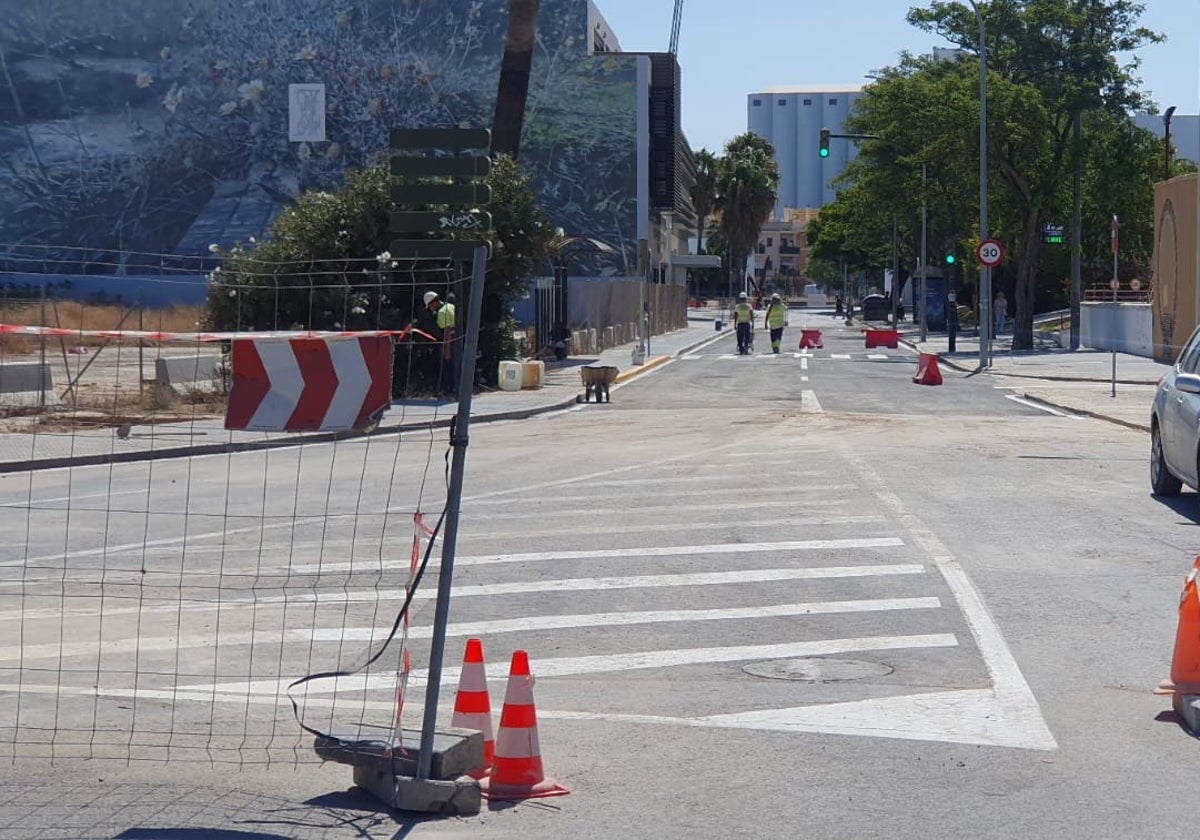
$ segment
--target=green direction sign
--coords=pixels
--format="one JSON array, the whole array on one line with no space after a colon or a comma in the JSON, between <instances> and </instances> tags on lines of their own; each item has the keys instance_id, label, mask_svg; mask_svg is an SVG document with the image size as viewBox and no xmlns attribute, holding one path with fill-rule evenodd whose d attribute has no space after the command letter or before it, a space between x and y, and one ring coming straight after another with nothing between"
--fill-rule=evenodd
<instances>
[{"instance_id":1,"label":"green direction sign","mask_svg":"<svg viewBox=\"0 0 1200 840\"><path fill-rule=\"evenodd\" d=\"M475 156L469 157L438 157L394 156L390 162L390 171L392 176L407 177L447 177L468 178L485 177L491 172L491 160L486 157Z\"/></svg>"},{"instance_id":2,"label":"green direction sign","mask_svg":"<svg viewBox=\"0 0 1200 840\"><path fill-rule=\"evenodd\" d=\"M490 148L491 140L491 132L486 129L393 129L390 133L390 146L393 150L408 149L430 150L434 149L458 152L469 150L486 150Z\"/></svg>"},{"instance_id":3,"label":"green direction sign","mask_svg":"<svg viewBox=\"0 0 1200 840\"><path fill-rule=\"evenodd\" d=\"M392 213L390 230L394 233L461 232L479 232L491 230L492 217L490 213L474 211L460 211L450 210L445 212L411 212L397 211Z\"/></svg>"},{"instance_id":4,"label":"green direction sign","mask_svg":"<svg viewBox=\"0 0 1200 840\"><path fill-rule=\"evenodd\" d=\"M1042 236L1044 244L1063 244L1065 240L1064 231L1064 227L1060 225L1055 225L1047 223L1043 228Z\"/></svg>"},{"instance_id":5,"label":"green direction sign","mask_svg":"<svg viewBox=\"0 0 1200 840\"><path fill-rule=\"evenodd\" d=\"M481 246L488 249L488 256L490 256L490 243L482 241L442 240L394 240L390 243L389 252L393 259L412 258L444 258L461 261L468 261L473 259L475 249Z\"/></svg>"},{"instance_id":6,"label":"green direction sign","mask_svg":"<svg viewBox=\"0 0 1200 840\"><path fill-rule=\"evenodd\" d=\"M410 206L415 205L465 205L472 207L489 203L491 199L490 185L481 183L470 183L466 184L434 184L400 185L391 187L391 199L397 204Z\"/></svg>"}]
</instances>

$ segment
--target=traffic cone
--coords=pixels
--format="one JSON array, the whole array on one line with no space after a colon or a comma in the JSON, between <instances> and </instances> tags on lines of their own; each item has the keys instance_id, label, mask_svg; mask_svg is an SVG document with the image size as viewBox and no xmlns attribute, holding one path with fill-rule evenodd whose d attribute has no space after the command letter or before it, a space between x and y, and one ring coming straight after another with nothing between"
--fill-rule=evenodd
<instances>
[{"instance_id":1,"label":"traffic cone","mask_svg":"<svg viewBox=\"0 0 1200 840\"><path fill-rule=\"evenodd\" d=\"M821 334L821 330L811 329L802 329L802 334L798 349L802 350L812 348L823 348Z\"/></svg>"},{"instance_id":2,"label":"traffic cone","mask_svg":"<svg viewBox=\"0 0 1200 840\"><path fill-rule=\"evenodd\" d=\"M941 385L943 380L938 365L938 355L930 353L920 353L918 359L918 365L916 373L911 380L916 384L935 385Z\"/></svg>"},{"instance_id":3,"label":"traffic cone","mask_svg":"<svg viewBox=\"0 0 1200 840\"><path fill-rule=\"evenodd\" d=\"M1170 679L1162 681L1154 693L1162 695L1200 695L1200 596L1197 591L1197 575L1200 571L1200 556L1186 577L1180 601L1178 626L1172 662Z\"/></svg>"},{"instance_id":4,"label":"traffic cone","mask_svg":"<svg viewBox=\"0 0 1200 840\"><path fill-rule=\"evenodd\" d=\"M486 774L492 763L494 751L494 740L490 702L481 639L471 638L467 642L455 702L452 726L481 731L484 737L484 760L481 768L468 774L475 778L480 778Z\"/></svg>"},{"instance_id":5,"label":"traffic cone","mask_svg":"<svg viewBox=\"0 0 1200 840\"><path fill-rule=\"evenodd\" d=\"M494 760L489 777L481 780L482 795L492 801L508 801L564 795L570 792L554 780L545 777L540 752L533 692L533 680L526 651L518 650L513 653L502 714L494 752Z\"/></svg>"}]
</instances>

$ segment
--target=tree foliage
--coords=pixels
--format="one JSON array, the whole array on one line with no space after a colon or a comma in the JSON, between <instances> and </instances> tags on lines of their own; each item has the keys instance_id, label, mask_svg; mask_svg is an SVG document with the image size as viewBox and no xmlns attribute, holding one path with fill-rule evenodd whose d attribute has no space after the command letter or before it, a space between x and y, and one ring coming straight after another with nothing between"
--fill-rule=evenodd
<instances>
[{"instance_id":1,"label":"tree foliage","mask_svg":"<svg viewBox=\"0 0 1200 840\"><path fill-rule=\"evenodd\" d=\"M239 244L225 252L213 246L222 263L210 276L207 325L216 330L285 329L296 327L315 330L399 330L412 323L433 332L421 298L428 287L443 294L460 286L459 305L465 307L468 271L431 270L420 263L392 258L389 252L392 179L384 168L348 172L344 186L337 191L309 191L275 220L265 241ZM554 231L537 204L535 191L510 156L496 158L487 181L491 187L492 255L487 267L478 363L486 381L495 381L499 361L515 354L510 308L536 264L546 259ZM416 350L413 359L397 365L397 392L425 388L436 375L437 355Z\"/></svg>"},{"instance_id":2,"label":"tree foliage","mask_svg":"<svg viewBox=\"0 0 1200 840\"><path fill-rule=\"evenodd\" d=\"M1084 262L1100 276L1111 214L1131 219L1121 247L1128 271L1142 272L1149 256L1154 161L1162 162L1152 134L1133 127L1129 111L1151 105L1137 89L1136 60L1123 66L1117 58L1162 37L1136 24L1144 7L1128 0L994 0L980 6L987 32L989 235L1006 243L1006 263L994 276L996 288L1009 288L1015 308L1014 348L1031 347L1034 307L1060 295L1067 248L1047 252L1042 243L1042 227L1050 221L1070 227L1075 167L1083 171ZM969 57L949 62L904 55L897 67L885 68L867 89L847 127L850 132L878 135L879 140L863 142L860 156L847 168L837 202L826 208L810 240L818 261L838 258L864 270L882 267L887 248L869 247L871 242L889 243L892 215L897 219L905 262L915 264L919 243L919 207L928 207L929 253L931 265L949 249L970 254L979 239L979 101L978 20L969 5L936 0L927 7L910 9L908 22L958 45ZM1075 115L1081 115L1081 142L1074 141Z\"/></svg>"},{"instance_id":3,"label":"tree foliage","mask_svg":"<svg viewBox=\"0 0 1200 840\"><path fill-rule=\"evenodd\" d=\"M722 238L728 243L735 266L743 266L776 202L779 174L773 147L767 140L752 132L746 132L730 140L725 147L725 154L718 161L714 207L721 217L719 227Z\"/></svg>"}]
</instances>

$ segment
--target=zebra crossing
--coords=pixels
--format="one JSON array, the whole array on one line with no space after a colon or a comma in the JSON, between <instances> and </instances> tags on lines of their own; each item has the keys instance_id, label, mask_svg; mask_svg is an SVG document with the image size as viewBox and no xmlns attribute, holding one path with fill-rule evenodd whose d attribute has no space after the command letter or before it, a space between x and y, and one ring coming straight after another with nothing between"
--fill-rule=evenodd
<instances>
[{"instance_id":1,"label":"zebra crossing","mask_svg":"<svg viewBox=\"0 0 1200 840\"><path fill-rule=\"evenodd\" d=\"M815 359L827 359L835 361L879 361L900 360L911 361L914 357L914 353L906 349L899 349L889 352L867 351L848 353L841 352L835 353L827 350L783 351L777 354L769 352L756 352L752 354L742 355L735 353L715 353L693 352L682 355L677 358L686 361L712 360L721 361L756 362L769 361L777 363L792 363Z\"/></svg>"}]
</instances>

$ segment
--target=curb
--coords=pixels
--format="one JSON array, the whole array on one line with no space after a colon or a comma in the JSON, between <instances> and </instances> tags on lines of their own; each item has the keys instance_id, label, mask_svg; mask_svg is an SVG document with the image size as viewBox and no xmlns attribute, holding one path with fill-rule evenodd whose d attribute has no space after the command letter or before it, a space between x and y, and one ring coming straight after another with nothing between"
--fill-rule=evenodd
<instances>
[{"instance_id":1,"label":"curb","mask_svg":"<svg viewBox=\"0 0 1200 840\"><path fill-rule=\"evenodd\" d=\"M1023 399L1058 410L1077 415L1089 417L1105 421L1131 429L1148 433L1151 431L1149 424L1142 424L1129 421L1092 411L1049 401L1044 398L1031 395L1027 393L1021 393Z\"/></svg>"},{"instance_id":2,"label":"curb","mask_svg":"<svg viewBox=\"0 0 1200 840\"><path fill-rule=\"evenodd\" d=\"M1107 384L1112 382L1111 378L1102 378L1082 376L1067 376L1059 374L1043 374L1001 371L993 367L985 369L981 371L977 365L965 365L959 362L954 358L938 353L938 362L964 373L982 372L990 375L1001 376L1023 379L1034 379L1048 381L1071 382L1085 382L1101 384ZM1154 386L1157 382L1147 379L1122 379L1118 378L1115 384L1122 385L1145 386ZM901 342L917 352L922 352L919 347L911 342L901 339Z\"/></svg>"}]
</instances>

